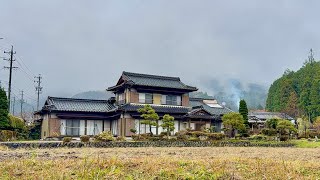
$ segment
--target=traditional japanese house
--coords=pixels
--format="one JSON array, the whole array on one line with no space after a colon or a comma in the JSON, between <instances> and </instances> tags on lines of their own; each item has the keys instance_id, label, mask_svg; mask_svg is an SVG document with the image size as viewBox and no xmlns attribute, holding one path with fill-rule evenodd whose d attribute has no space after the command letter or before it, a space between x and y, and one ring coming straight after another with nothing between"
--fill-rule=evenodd
<instances>
[{"instance_id":1,"label":"traditional japanese house","mask_svg":"<svg viewBox=\"0 0 320 180\"><path fill-rule=\"evenodd\" d=\"M264 128L266 124L266 121L270 119L281 119L288 120L294 124L296 124L296 120L285 113L275 112L257 111L251 111L250 113L249 111L248 118L249 124L252 129L256 129L258 130Z\"/></svg>"},{"instance_id":2,"label":"traditional japanese house","mask_svg":"<svg viewBox=\"0 0 320 180\"><path fill-rule=\"evenodd\" d=\"M210 124L215 127L215 131L217 132L221 132L223 128L222 120L222 116L233 111L224 106L220 105L217 101L218 100L207 98L190 98L190 106L194 108L197 107L203 108L205 110L212 115L212 118L210 118Z\"/></svg>"},{"instance_id":3,"label":"traditional japanese house","mask_svg":"<svg viewBox=\"0 0 320 180\"><path fill-rule=\"evenodd\" d=\"M137 130L137 133L149 133L149 127L141 124L141 115L137 110L147 104L153 108L160 117L158 124L162 124L161 117L166 114L169 114L175 118L175 132L189 128L193 130L200 130L214 125L219 132L221 129L221 116L225 113L230 112L230 110L218 104L215 100L209 99L189 99L189 93L197 90L197 88L185 84L177 77L173 77L123 72L116 85L108 88L107 91L113 92L115 97L108 100L92 100L67 98L49 97L41 111L36 113L39 117L41 124L41 139L56 136L71 136L78 137L82 135L95 135L103 131L110 131L116 136L132 136L131 128ZM151 127L152 134L159 134L164 130L160 127Z\"/></svg>"}]
</instances>

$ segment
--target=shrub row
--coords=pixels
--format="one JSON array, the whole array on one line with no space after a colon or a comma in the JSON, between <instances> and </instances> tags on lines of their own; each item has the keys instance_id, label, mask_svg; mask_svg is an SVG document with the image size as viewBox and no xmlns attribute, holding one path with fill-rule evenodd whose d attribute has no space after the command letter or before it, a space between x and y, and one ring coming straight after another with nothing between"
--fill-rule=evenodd
<instances>
[{"instance_id":1,"label":"shrub row","mask_svg":"<svg viewBox=\"0 0 320 180\"><path fill-rule=\"evenodd\" d=\"M71 148L92 147L108 148L123 147L180 147L292 147L295 145L291 143L257 143L246 141L237 142L223 141L155 141L127 142L123 142L111 141L109 142L90 142L86 143L78 142L47 142L35 143L21 142L17 143L11 142L0 143L0 145L3 145L13 149L20 148L52 148L67 147Z\"/></svg>"}]
</instances>

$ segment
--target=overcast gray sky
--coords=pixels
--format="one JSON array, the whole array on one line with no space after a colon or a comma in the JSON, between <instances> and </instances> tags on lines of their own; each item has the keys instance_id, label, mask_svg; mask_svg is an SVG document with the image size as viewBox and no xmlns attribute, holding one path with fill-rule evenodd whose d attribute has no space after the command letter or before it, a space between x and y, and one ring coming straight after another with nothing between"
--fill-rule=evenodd
<instances>
[{"instance_id":1,"label":"overcast gray sky","mask_svg":"<svg viewBox=\"0 0 320 180\"><path fill-rule=\"evenodd\" d=\"M208 91L208 82L212 79L224 80L230 78L237 78L244 82L252 82L269 86L271 82L283 74L286 68L297 70L308 56L309 49L313 48L317 58L320 50L319 42L320 36L319 10L320 2L315 1L271 0L266 1L248 0L241 1L185 0L130 0L124 1L116 0L112 1L64 0L45 1L41 0L1 0L0 5L0 37L6 38L0 41L0 50L9 49L11 44L15 46L17 60L27 65L14 72L14 91L17 95L19 89L24 89L31 98L35 97L32 76L42 73L43 77L44 95L65 96L88 90L99 90L104 89L115 84L123 70L127 71L175 76L179 76L186 83ZM8 71L0 70L0 80L7 80ZM0 60L0 69L9 63ZM7 56L1 52L0 56Z\"/></svg>"}]
</instances>

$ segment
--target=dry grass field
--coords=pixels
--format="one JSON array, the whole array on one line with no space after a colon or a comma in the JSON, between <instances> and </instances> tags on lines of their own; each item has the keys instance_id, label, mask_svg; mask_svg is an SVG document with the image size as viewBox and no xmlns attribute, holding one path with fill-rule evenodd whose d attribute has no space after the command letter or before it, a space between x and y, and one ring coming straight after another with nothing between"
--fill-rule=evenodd
<instances>
[{"instance_id":1,"label":"dry grass field","mask_svg":"<svg viewBox=\"0 0 320 180\"><path fill-rule=\"evenodd\" d=\"M24 150L26 149L10 150L3 147L0 150L0 179L320 179L320 149L316 148L277 148L231 147L185 148L115 148L105 149L93 148L71 149L64 148Z\"/></svg>"}]
</instances>

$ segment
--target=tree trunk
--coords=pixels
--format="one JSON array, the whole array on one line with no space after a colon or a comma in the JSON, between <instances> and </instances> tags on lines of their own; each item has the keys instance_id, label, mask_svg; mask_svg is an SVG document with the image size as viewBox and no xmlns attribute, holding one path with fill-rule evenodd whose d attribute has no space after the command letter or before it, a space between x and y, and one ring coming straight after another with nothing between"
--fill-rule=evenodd
<instances>
[{"instance_id":1,"label":"tree trunk","mask_svg":"<svg viewBox=\"0 0 320 180\"><path fill-rule=\"evenodd\" d=\"M149 123L149 127L150 135L153 136L152 129L152 127Z\"/></svg>"}]
</instances>

